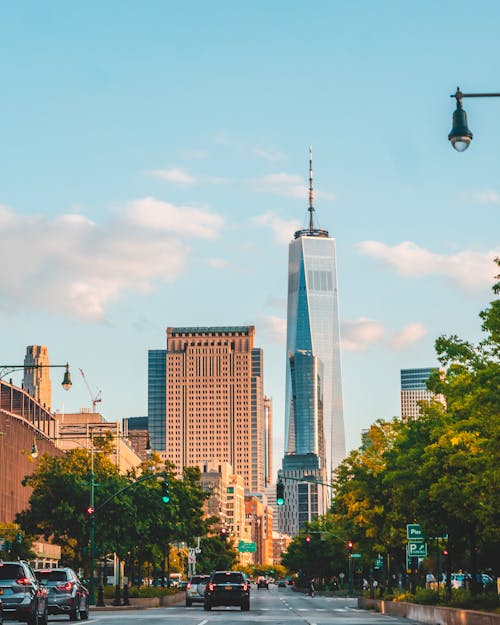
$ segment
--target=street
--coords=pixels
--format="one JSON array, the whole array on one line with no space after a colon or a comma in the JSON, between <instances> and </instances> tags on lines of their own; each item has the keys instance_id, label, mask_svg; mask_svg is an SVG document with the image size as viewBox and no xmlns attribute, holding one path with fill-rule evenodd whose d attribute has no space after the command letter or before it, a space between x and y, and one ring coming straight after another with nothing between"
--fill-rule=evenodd
<instances>
[{"instance_id":1,"label":"street","mask_svg":"<svg viewBox=\"0 0 500 625\"><path fill-rule=\"evenodd\" d=\"M265 623L276 625L354 625L381 625L391 623L391 625L408 625L411 621L400 619L358 609L356 599L338 598L316 596L312 597L286 589L279 589L274 586L269 590L258 590L253 586L251 592L251 612L242 612L237 608L221 607L205 613L201 604L188 608L182 604L178 606L143 610L91 611L88 623L103 625L126 625L162 623L176 625L233 625L237 624L254 625ZM67 617L51 616L48 621L52 623L67 621Z\"/></svg>"}]
</instances>

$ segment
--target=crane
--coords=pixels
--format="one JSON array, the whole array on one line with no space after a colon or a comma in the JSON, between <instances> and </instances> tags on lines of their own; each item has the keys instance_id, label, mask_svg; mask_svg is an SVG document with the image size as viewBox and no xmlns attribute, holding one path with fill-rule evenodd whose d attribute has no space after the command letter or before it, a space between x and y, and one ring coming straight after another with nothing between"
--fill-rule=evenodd
<instances>
[{"instance_id":1,"label":"crane","mask_svg":"<svg viewBox=\"0 0 500 625\"><path fill-rule=\"evenodd\" d=\"M90 394L92 402L92 412L95 413L96 411L96 404L102 401L101 394L101 390L97 390L99 391L94 395L85 375L84 371L80 368L79 370Z\"/></svg>"}]
</instances>

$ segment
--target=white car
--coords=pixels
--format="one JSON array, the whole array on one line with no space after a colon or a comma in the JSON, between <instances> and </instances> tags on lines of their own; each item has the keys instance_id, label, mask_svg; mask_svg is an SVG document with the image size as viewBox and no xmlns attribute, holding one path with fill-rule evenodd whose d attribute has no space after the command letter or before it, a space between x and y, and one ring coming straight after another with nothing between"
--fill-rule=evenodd
<instances>
[{"instance_id":1,"label":"white car","mask_svg":"<svg viewBox=\"0 0 500 625\"><path fill-rule=\"evenodd\" d=\"M205 589L209 579L210 575L194 575L188 582L185 589L186 593L186 598L185 605L188 607L192 606L193 603L204 603L204 599Z\"/></svg>"}]
</instances>

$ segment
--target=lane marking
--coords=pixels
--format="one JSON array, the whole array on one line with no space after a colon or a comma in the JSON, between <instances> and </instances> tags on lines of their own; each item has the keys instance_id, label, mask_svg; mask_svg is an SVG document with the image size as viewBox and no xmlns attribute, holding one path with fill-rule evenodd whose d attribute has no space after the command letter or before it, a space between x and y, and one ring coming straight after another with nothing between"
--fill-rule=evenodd
<instances>
[{"instance_id":1,"label":"lane marking","mask_svg":"<svg viewBox=\"0 0 500 625\"><path fill-rule=\"evenodd\" d=\"M199 623L196 625L206 625L204 624L208 623L208 619L205 619L203 620Z\"/></svg>"}]
</instances>

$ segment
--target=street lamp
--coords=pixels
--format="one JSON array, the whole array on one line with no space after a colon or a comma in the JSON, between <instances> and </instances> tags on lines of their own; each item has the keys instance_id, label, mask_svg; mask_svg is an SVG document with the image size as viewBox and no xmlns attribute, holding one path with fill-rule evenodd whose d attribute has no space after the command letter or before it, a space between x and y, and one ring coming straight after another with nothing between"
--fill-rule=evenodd
<instances>
[{"instance_id":1,"label":"street lamp","mask_svg":"<svg viewBox=\"0 0 500 625\"><path fill-rule=\"evenodd\" d=\"M38 364L28 365L0 365L0 380L4 378L6 375L11 373L15 371L31 369L50 368L65 368L65 371L62 383L61 384L64 390L69 390L72 385L69 369L69 364L67 363L64 365L42 365Z\"/></svg>"},{"instance_id":2,"label":"street lamp","mask_svg":"<svg viewBox=\"0 0 500 625\"><path fill-rule=\"evenodd\" d=\"M462 107L462 99L465 97L500 97L500 93L462 93L458 86L455 94L450 95L450 97L455 98L457 107L453 114L453 121L452 128L448 136L448 138L455 150L462 152L468 148L473 137L472 133L468 127L467 122L467 115L465 111Z\"/></svg>"}]
</instances>

